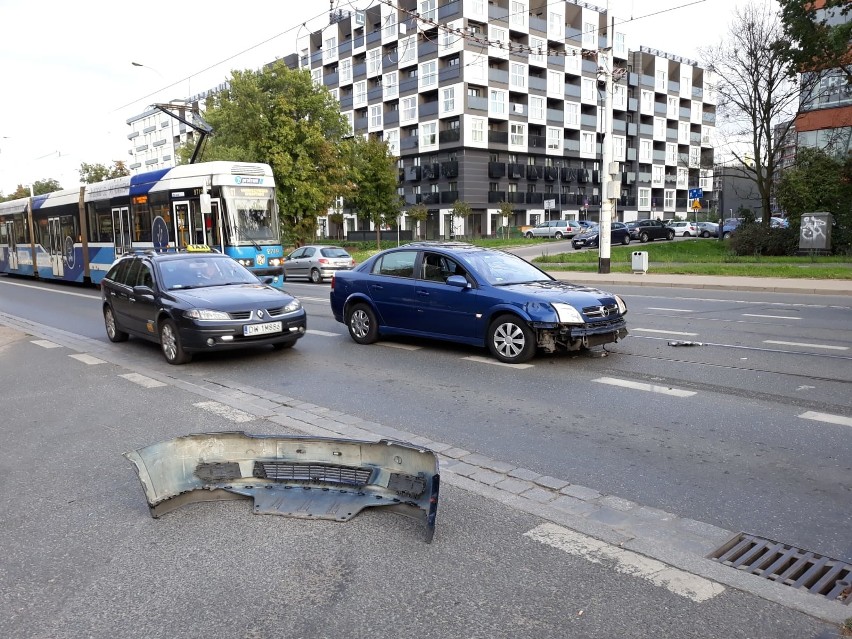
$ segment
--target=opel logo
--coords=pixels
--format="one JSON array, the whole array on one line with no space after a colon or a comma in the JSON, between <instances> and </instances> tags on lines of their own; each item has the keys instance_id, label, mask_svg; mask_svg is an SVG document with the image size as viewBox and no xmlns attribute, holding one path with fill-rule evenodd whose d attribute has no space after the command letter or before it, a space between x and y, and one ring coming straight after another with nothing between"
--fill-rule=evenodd
<instances>
[{"instance_id":1,"label":"opel logo","mask_svg":"<svg viewBox=\"0 0 852 639\"><path fill-rule=\"evenodd\" d=\"M264 316L264 312L262 309L258 309L256 312L257 317L258 319L262 319Z\"/></svg>"}]
</instances>

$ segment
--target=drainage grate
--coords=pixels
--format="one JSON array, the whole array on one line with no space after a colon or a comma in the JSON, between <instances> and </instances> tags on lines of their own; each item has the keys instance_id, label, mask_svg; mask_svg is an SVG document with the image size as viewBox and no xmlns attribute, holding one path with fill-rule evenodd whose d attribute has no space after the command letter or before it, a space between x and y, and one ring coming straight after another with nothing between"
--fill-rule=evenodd
<instances>
[{"instance_id":1,"label":"drainage grate","mask_svg":"<svg viewBox=\"0 0 852 639\"><path fill-rule=\"evenodd\" d=\"M777 582L781 584L813 593L848 605L852 599L852 565L805 550L750 534L741 533L713 552L707 557L727 566Z\"/></svg>"}]
</instances>

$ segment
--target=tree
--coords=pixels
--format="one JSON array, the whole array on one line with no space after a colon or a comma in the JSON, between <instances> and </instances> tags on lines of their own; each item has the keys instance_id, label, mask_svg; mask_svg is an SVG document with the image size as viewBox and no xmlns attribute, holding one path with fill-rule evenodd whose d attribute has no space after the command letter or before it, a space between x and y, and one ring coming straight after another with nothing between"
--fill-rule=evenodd
<instances>
[{"instance_id":1,"label":"tree","mask_svg":"<svg viewBox=\"0 0 852 639\"><path fill-rule=\"evenodd\" d=\"M778 0L781 10L780 14L782 23L789 40L782 49L788 60L799 70L839 69L846 77L848 83L852 83L852 57L849 44L852 37L852 21L848 21L852 5L851 0L825 0L820 3L802 0Z\"/></svg>"},{"instance_id":2,"label":"tree","mask_svg":"<svg viewBox=\"0 0 852 639\"><path fill-rule=\"evenodd\" d=\"M500 220L500 226L505 228L509 226L509 221L513 213L513 208L510 202L504 201L499 202ZM510 230L507 228L504 234L507 239L510 235Z\"/></svg>"},{"instance_id":3,"label":"tree","mask_svg":"<svg viewBox=\"0 0 852 639\"><path fill-rule=\"evenodd\" d=\"M422 204L416 204L409 209L408 213L408 217L413 220L418 224L418 236L423 238L423 234L420 231L419 225L428 219L428 210L426 206Z\"/></svg>"},{"instance_id":4,"label":"tree","mask_svg":"<svg viewBox=\"0 0 852 639\"><path fill-rule=\"evenodd\" d=\"M285 238L294 243L299 243L315 236L317 215L331 207L336 196L345 192L346 174L341 140L348 132L348 126L339 109L339 105L325 87L314 85L308 70L291 70L281 60L258 71L234 71L228 87L208 100L204 119L214 128L204 152L204 160L223 160L267 163L271 165L276 183L278 204L283 214L282 224Z\"/></svg>"},{"instance_id":5,"label":"tree","mask_svg":"<svg viewBox=\"0 0 852 639\"><path fill-rule=\"evenodd\" d=\"M401 202L397 191L398 181L398 173L396 167L396 158L391 153L386 142L373 137L366 139L357 137L351 140L352 150L352 181L354 188L348 199L351 207L360 213L360 217L368 219L373 223L376 231L377 248L381 249L380 240L381 225L397 221Z\"/></svg>"},{"instance_id":6,"label":"tree","mask_svg":"<svg viewBox=\"0 0 852 639\"><path fill-rule=\"evenodd\" d=\"M453 217L461 218L465 225L465 230L467 227L467 223L470 216L472 215L473 211L470 205L466 201L458 200L454 204L452 210Z\"/></svg>"},{"instance_id":7,"label":"tree","mask_svg":"<svg viewBox=\"0 0 852 639\"><path fill-rule=\"evenodd\" d=\"M99 163L95 164L81 163L79 173L81 182L87 184L92 184L119 177L131 175L123 161L115 160L111 168Z\"/></svg>"},{"instance_id":8,"label":"tree","mask_svg":"<svg viewBox=\"0 0 852 639\"><path fill-rule=\"evenodd\" d=\"M826 211L832 213L837 224L837 232L833 235L832 240L835 250L847 250L852 242L852 158L839 159L819 149L803 148L798 151L795 166L785 171L780 180L777 191L778 204L788 213L791 227L798 228L802 214Z\"/></svg>"},{"instance_id":9,"label":"tree","mask_svg":"<svg viewBox=\"0 0 852 639\"><path fill-rule=\"evenodd\" d=\"M725 127L729 145L728 150L741 165L745 175L754 182L761 201L761 214L767 229L770 223L772 194L774 182L787 139L791 135L794 119L798 106L799 88L795 80L795 70L785 53L786 37L779 20L768 7L752 4L735 11L735 17L729 29L728 40L701 51L709 69L717 75L718 111L726 121Z\"/></svg>"}]
</instances>

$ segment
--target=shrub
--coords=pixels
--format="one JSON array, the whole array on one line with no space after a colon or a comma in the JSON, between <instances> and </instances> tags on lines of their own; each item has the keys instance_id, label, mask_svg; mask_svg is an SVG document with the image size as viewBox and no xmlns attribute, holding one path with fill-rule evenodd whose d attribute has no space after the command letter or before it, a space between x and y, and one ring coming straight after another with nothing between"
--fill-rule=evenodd
<instances>
[{"instance_id":1,"label":"shrub","mask_svg":"<svg viewBox=\"0 0 852 639\"><path fill-rule=\"evenodd\" d=\"M788 228L766 228L760 224L750 223L743 223L729 238L731 252L738 256L751 255L778 256L795 255L798 249L798 229Z\"/></svg>"}]
</instances>

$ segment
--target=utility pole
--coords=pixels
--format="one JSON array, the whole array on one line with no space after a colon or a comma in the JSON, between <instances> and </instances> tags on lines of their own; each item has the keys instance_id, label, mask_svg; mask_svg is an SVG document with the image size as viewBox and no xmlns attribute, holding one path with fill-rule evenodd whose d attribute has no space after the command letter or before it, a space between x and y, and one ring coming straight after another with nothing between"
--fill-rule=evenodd
<instances>
[{"instance_id":1,"label":"utility pole","mask_svg":"<svg viewBox=\"0 0 852 639\"><path fill-rule=\"evenodd\" d=\"M613 110L612 100L613 90L613 42L614 18L607 17L611 23L606 35L606 47L598 53L598 83L604 86L603 136L601 158L601 211L599 223L599 257L598 272L604 274L610 273L611 249L611 222L613 218L613 200L620 188L620 181L614 181L613 177L619 174L617 163L613 163L613 124L612 120Z\"/></svg>"}]
</instances>

